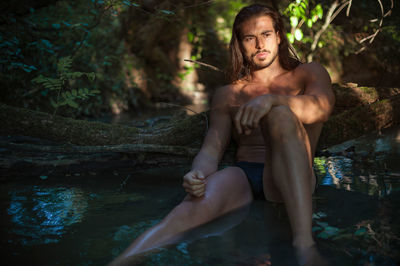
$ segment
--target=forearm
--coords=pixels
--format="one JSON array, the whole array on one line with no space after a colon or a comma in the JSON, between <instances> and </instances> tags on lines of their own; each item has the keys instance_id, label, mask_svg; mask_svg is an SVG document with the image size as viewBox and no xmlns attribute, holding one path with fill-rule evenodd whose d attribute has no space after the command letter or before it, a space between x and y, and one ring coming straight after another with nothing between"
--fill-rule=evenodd
<instances>
[{"instance_id":1,"label":"forearm","mask_svg":"<svg viewBox=\"0 0 400 266\"><path fill-rule=\"evenodd\" d=\"M218 167L218 158L214 158L206 153L204 150L200 150L200 151L194 159L192 163L192 170L201 170L205 177L206 177L213 173L217 171Z\"/></svg>"},{"instance_id":2,"label":"forearm","mask_svg":"<svg viewBox=\"0 0 400 266\"><path fill-rule=\"evenodd\" d=\"M285 105L289 107L302 123L307 124L311 124L319 122L326 122L331 112L332 107L327 98L323 96L309 95L299 95L295 96L279 95L270 95L274 106Z\"/></svg>"}]
</instances>

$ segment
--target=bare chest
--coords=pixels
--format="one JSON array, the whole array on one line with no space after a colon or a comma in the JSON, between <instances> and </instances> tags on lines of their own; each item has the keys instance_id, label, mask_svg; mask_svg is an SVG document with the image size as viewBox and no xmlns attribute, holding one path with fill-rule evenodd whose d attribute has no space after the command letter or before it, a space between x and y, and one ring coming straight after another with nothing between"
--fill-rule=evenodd
<instances>
[{"instance_id":1,"label":"bare chest","mask_svg":"<svg viewBox=\"0 0 400 266\"><path fill-rule=\"evenodd\" d=\"M229 108L230 115L233 121L238 110L242 105L259 96L267 94L284 95L291 95L291 96L303 94L304 90L304 84L299 80L294 77L290 77L286 76L269 84L253 84L251 83L236 87L233 94L233 97L230 97ZM253 130L251 134L247 136L245 135L239 135L236 131L235 127L233 127L232 135L235 140L239 146L243 145L247 145L254 146L264 145L264 141L261 132L259 128Z\"/></svg>"},{"instance_id":2,"label":"bare chest","mask_svg":"<svg viewBox=\"0 0 400 266\"><path fill-rule=\"evenodd\" d=\"M284 76L269 84L255 83L242 84L238 86L234 89L232 97L230 97L229 105L231 117L233 118L238 110L242 105L259 96L267 94L282 95L294 96L303 94L305 86L302 81L295 77L291 76Z\"/></svg>"}]
</instances>

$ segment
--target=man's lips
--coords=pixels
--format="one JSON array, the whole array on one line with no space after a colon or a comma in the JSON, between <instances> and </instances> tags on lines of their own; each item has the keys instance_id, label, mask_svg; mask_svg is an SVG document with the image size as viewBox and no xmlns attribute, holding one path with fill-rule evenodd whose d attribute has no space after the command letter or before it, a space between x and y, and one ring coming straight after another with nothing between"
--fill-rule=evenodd
<instances>
[{"instance_id":1,"label":"man's lips","mask_svg":"<svg viewBox=\"0 0 400 266\"><path fill-rule=\"evenodd\" d=\"M253 54L253 57L262 58L266 57L268 53L267 51L262 51L260 52L259 52L255 54Z\"/></svg>"},{"instance_id":2,"label":"man's lips","mask_svg":"<svg viewBox=\"0 0 400 266\"><path fill-rule=\"evenodd\" d=\"M267 53L266 52L262 52L257 54L256 53L256 57L263 57L267 56Z\"/></svg>"}]
</instances>

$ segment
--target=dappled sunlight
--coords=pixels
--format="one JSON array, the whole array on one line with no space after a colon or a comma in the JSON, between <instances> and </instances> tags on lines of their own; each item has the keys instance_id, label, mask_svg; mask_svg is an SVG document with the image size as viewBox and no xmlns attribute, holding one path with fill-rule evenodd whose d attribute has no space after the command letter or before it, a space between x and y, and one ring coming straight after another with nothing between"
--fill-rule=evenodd
<instances>
[{"instance_id":1,"label":"dappled sunlight","mask_svg":"<svg viewBox=\"0 0 400 266\"><path fill-rule=\"evenodd\" d=\"M349 0L310 1L306 0L264 1L268 8L256 5L241 9L257 1L239 0L150 0L134 1L77 0L73 1L8 1L3 7L0 28L0 85L3 89L0 99L0 203L3 261L17 265L105 265L120 255L131 243L146 242L138 258L137 265L296 265L296 251L317 248L335 265L392 265L400 259L400 177L400 103L400 49L400 13L394 0L353 1ZM278 203L257 199L251 175L243 168L249 180L235 167L234 161L258 162L258 180L266 195L276 190L284 200ZM316 155L313 165L317 183L312 197L307 183L311 157L306 154L311 149ZM296 131L300 136L290 146L287 137ZM297 120L304 123L308 138L298 130ZM225 213L245 201L250 205Z\"/></svg>"},{"instance_id":2,"label":"dappled sunlight","mask_svg":"<svg viewBox=\"0 0 400 266\"><path fill-rule=\"evenodd\" d=\"M326 168L325 175L323 176L321 184L324 185L333 185L337 188L343 187L350 191L350 187L346 185L352 182L350 177L351 173L352 162L350 159L343 157L337 158L329 158L324 161L324 167ZM322 161L318 161L320 165Z\"/></svg>"},{"instance_id":3,"label":"dappled sunlight","mask_svg":"<svg viewBox=\"0 0 400 266\"><path fill-rule=\"evenodd\" d=\"M362 191L370 195L376 195L383 196L391 192L392 185L390 180L381 181L385 185L379 184L379 180L383 180L383 175L379 172L385 169L380 170L375 168L370 170L364 169L369 175L365 175L358 169L355 168L359 166L359 162L355 162L351 159L341 156L336 157L332 156L324 160L325 171L317 170L316 173L321 179L321 185L333 186L338 189L342 189L350 191ZM321 165L321 160L317 162Z\"/></svg>"},{"instance_id":4,"label":"dappled sunlight","mask_svg":"<svg viewBox=\"0 0 400 266\"><path fill-rule=\"evenodd\" d=\"M28 190L14 191L10 192L10 204L7 212L11 217L11 221L14 223L13 232L21 237L19 241L24 245L34 245L41 244L56 243L61 239L68 228L74 224L82 222L85 216L88 207L87 196L80 188L67 188L63 187L47 188L43 188L35 186L32 190Z\"/></svg>"},{"instance_id":5,"label":"dappled sunlight","mask_svg":"<svg viewBox=\"0 0 400 266\"><path fill-rule=\"evenodd\" d=\"M328 148L332 155L325 157L316 157L314 160L314 168L317 175L320 179L321 185L326 185L350 191L360 191L369 195L377 195L381 197L388 195L392 192L400 190L399 183L397 179L400 174L400 170L397 163L399 151L399 143L397 140L399 129L395 127L377 134L371 134Z\"/></svg>"}]
</instances>

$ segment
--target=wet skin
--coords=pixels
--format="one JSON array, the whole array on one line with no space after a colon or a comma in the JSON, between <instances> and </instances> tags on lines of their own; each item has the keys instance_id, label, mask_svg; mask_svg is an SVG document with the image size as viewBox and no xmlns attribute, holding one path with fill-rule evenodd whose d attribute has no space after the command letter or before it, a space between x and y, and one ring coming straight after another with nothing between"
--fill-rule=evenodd
<instances>
[{"instance_id":1,"label":"wet skin","mask_svg":"<svg viewBox=\"0 0 400 266\"><path fill-rule=\"evenodd\" d=\"M218 171L218 164L231 137L238 143L237 160L264 163L263 183L265 196L268 200L284 202L288 213L293 235L293 245L299 252L299 261L309 264L314 258L304 255L314 244L311 231L312 221L312 204L311 197L315 184L312 168L312 159L323 122L327 120L333 108L334 100L329 76L325 69L317 63L303 64L290 72L280 67L278 51L280 40L278 33L274 30L271 17L258 15L244 22L242 28L242 49L247 59L252 62L251 76L219 89L215 92L210 111L210 126L201 149L192 164L192 170L184 176L183 186L188 193L185 199L168 214L160 223L146 231L129 246L113 263L115 265L124 264L134 255L170 242L179 234L214 219L219 216L251 203L253 199L250 186L243 171L237 167L229 167Z\"/></svg>"}]
</instances>

